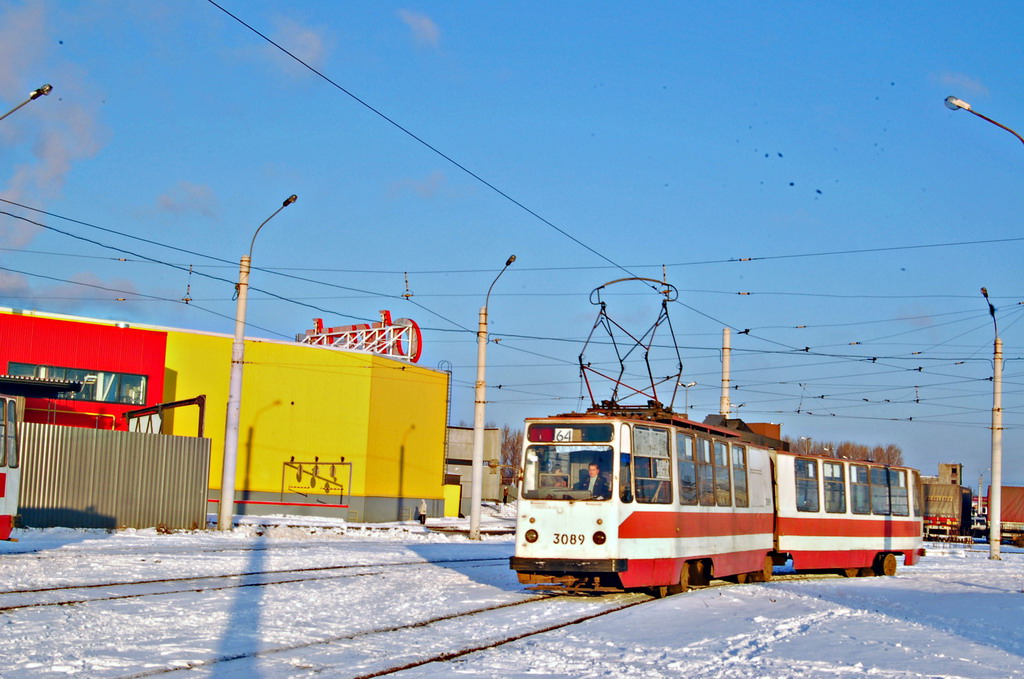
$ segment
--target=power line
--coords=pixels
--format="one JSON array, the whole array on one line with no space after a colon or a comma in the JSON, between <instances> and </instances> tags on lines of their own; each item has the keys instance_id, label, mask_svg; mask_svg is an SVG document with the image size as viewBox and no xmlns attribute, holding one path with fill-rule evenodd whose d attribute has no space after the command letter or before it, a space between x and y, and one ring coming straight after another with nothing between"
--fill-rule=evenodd
<instances>
[{"instance_id":1,"label":"power line","mask_svg":"<svg viewBox=\"0 0 1024 679\"><path fill-rule=\"evenodd\" d=\"M569 233L496 186L478 174L428 142L324 74L213 0L206 0L211 4L243 26L346 95L359 104L435 154L448 162L527 213L593 254L631 276L636 276L632 272Z\"/></svg>"}]
</instances>

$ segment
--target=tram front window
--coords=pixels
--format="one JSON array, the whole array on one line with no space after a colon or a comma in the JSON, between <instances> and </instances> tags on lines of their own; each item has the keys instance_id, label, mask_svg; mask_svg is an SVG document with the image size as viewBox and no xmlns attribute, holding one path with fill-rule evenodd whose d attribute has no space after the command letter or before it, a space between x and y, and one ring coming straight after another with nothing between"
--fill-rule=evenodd
<instances>
[{"instance_id":1,"label":"tram front window","mask_svg":"<svg viewBox=\"0 0 1024 679\"><path fill-rule=\"evenodd\" d=\"M522 498L529 499L570 500L608 500L611 496L612 448L608 446L532 445L527 448L525 460Z\"/></svg>"}]
</instances>

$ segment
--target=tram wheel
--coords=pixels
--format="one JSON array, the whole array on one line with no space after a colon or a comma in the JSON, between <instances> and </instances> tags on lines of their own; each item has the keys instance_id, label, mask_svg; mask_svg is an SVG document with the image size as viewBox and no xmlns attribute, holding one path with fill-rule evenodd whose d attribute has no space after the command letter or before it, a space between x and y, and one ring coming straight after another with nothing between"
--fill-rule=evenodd
<instances>
[{"instance_id":1,"label":"tram wheel","mask_svg":"<svg viewBox=\"0 0 1024 679\"><path fill-rule=\"evenodd\" d=\"M673 593L675 593L671 591L671 586L655 586L648 588L649 592L653 597L657 599L664 598Z\"/></svg>"},{"instance_id":2,"label":"tram wheel","mask_svg":"<svg viewBox=\"0 0 1024 679\"><path fill-rule=\"evenodd\" d=\"M755 571L749 574L749 581L754 582L767 582L771 580L773 575L773 561L771 557L766 555L763 564L761 571Z\"/></svg>"},{"instance_id":3,"label":"tram wheel","mask_svg":"<svg viewBox=\"0 0 1024 679\"><path fill-rule=\"evenodd\" d=\"M712 576L712 566L710 561L696 561L690 562L689 579L689 583L691 587L698 586L708 586Z\"/></svg>"},{"instance_id":4,"label":"tram wheel","mask_svg":"<svg viewBox=\"0 0 1024 679\"><path fill-rule=\"evenodd\" d=\"M890 553L884 555L880 555L876 560L874 568L875 573L880 576L890 576L895 575L897 568L897 563L895 555Z\"/></svg>"},{"instance_id":5,"label":"tram wheel","mask_svg":"<svg viewBox=\"0 0 1024 679\"><path fill-rule=\"evenodd\" d=\"M844 569L839 569L839 574L844 577L848 578L852 578L860 576L863 569L859 568L846 568Z\"/></svg>"},{"instance_id":6,"label":"tram wheel","mask_svg":"<svg viewBox=\"0 0 1024 679\"><path fill-rule=\"evenodd\" d=\"M679 594L688 591L690 587L690 580L691 564L688 562L684 562L681 567L679 583L668 587L668 594Z\"/></svg>"},{"instance_id":7,"label":"tram wheel","mask_svg":"<svg viewBox=\"0 0 1024 679\"><path fill-rule=\"evenodd\" d=\"M670 585L668 588L670 594L681 594L689 591L691 583L693 585L693 564L688 561L683 561L683 567L679 569L679 585Z\"/></svg>"}]
</instances>

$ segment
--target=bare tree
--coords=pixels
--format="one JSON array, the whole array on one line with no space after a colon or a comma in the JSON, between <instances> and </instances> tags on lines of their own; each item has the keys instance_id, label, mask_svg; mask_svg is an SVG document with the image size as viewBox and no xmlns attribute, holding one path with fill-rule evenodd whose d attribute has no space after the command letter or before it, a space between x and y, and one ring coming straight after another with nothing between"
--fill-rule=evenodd
<instances>
[{"instance_id":1,"label":"bare tree","mask_svg":"<svg viewBox=\"0 0 1024 679\"><path fill-rule=\"evenodd\" d=\"M879 445L870 446L849 441L832 442L824 441L816 441L808 437L800 437L796 439L787 436L782 439L789 443L791 451L800 454L809 454L862 461L870 461L893 465L904 465L902 449L895 444Z\"/></svg>"},{"instance_id":2,"label":"bare tree","mask_svg":"<svg viewBox=\"0 0 1024 679\"><path fill-rule=\"evenodd\" d=\"M501 445L500 460L503 485L514 485L515 473L521 462L523 439L523 430L513 428L506 424L501 429Z\"/></svg>"}]
</instances>

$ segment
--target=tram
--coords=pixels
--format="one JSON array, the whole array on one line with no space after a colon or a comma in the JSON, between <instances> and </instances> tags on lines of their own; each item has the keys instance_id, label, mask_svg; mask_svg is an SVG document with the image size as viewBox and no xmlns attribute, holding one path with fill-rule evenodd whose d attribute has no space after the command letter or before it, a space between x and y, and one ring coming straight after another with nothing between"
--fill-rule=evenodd
<instances>
[{"instance_id":1,"label":"tram","mask_svg":"<svg viewBox=\"0 0 1024 679\"><path fill-rule=\"evenodd\" d=\"M18 512L18 502L20 479L20 450L17 425L18 421L17 400L10 396L0 395L0 446L0 540L9 540Z\"/></svg>"},{"instance_id":2,"label":"tram","mask_svg":"<svg viewBox=\"0 0 1024 679\"><path fill-rule=\"evenodd\" d=\"M713 578L755 583L770 580L774 566L791 562L796 571L837 572L846 576L895 574L898 556L911 566L923 555L919 473L909 468L791 453L735 430L694 422L664 410L621 407L613 410L593 408L585 413L526 419L515 551L510 563L522 584L587 591L646 589L660 596L707 584Z\"/></svg>"}]
</instances>

